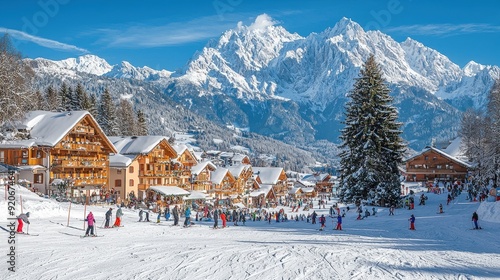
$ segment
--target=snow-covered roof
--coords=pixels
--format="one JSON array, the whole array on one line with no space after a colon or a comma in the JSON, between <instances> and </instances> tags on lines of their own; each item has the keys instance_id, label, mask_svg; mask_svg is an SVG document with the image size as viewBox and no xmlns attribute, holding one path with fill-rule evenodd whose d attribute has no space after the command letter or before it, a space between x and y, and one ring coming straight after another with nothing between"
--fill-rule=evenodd
<instances>
[{"instance_id":1,"label":"snow-covered roof","mask_svg":"<svg viewBox=\"0 0 500 280\"><path fill-rule=\"evenodd\" d=\"M282 174L283 170L283 168L277 167L253 167L253 173L259 175L260 179L263 184L269 184L273 185L278 183L280 175Z\"/></svg>"},{"instance_id":2,"label":"snow-covered roof","mask_svg":"<svg viewBox=\"0 0 500 280\"><path fill-rule=\"evenodd\" d=\"M202 200L207 198L206 194L205 194L201 192L194 191L190 191L190 193L186 198L185 196L184 200Z\"/></svg>"},{"instance_id":3,"label":"snow-covered roof","mask_svg":"<svg viewBox=\"0 0 500 280\"><path fill-rule=\"evenodd\" d=\"M43 166L39 165L20 165L22 166L17 166L17 168L21 171L27 170L30 171L41 169L42 170L46 170L47 168Z\"/></svg>"},{"instance_id":4,"label":"snow-covered roof","mask_svg":"<svg viewBox=\"0 0 500 280\"><path fill-rule=\"evenodd\" d=\"M219 167L216 170L211 172L210 179L212 183L217 184L221 184L223 180L227 174L228 173L228 169L227 168Z\"/></svg>"},{"instance_id":5,"label":"snow-covered roof","mask_svg":"<svg viewBox=\"0 0 500 280\"><path fill-rule=\"evenodd\" d=\"M109 138L115 146L120 154L127 155L147 154L152 150L163 140L168 141L168 139L164 136L130 136L126 137L120 136L113 136Z\"/></svg>"},{"instance_id":6,"label":"snow-covered roof","mask_svg":"<svg viewBox=\"0 0 500 280\"><path fill-rule=\"evenodd\" d=\"M310 193L314 192L315 189L313 188L308 187L306 188L301 188L304 193Z\"/></svg>"},{"instance_id":7,"label":"snow-covered roof","mask_svg":"<svg viewBox=\"0 0 500 280\"><path fill-rule=\"evenodd\" d=\"M117 154L113 155L110 155L109 158L109 163L110 167L128 167L133 161L136 157L136 155L128 155Z\"/></svg>"},{"instance_id":8,"label":"snow-covered roof","mask_svg":"<svg viewBox=\"0 0 500 280\"><path fill-rule=\"evenodd\" d=\"M450 155L445 152L434 147L427 147L418 154L405 160L405 162L407 162L429 151L434 151L449 159L454 161L464 166L464 167L471 168L472 166L472 164L459 159Z\"/></svg>"},{"instance_id":9,"label":"snow-covered roof","mask_svg":"<svg viewBox=\"0 0 500 280\"><path fill-rule=\"evenodd\" d=\"M210 161L203 161L191 167L191 173L194 174L199 174L206 168L208 168L210 170L215 170L218 168Z\"/></svg>"},{"instance_id":10,"label":"snow-covered roof","mask_svg":"<svg viewBox=\"0 0 500 280\"><path fill-rule=\"evenodd\" d=\"M181 188L174 186L152 186L148 189L164 195L167 196L188 196L190 193L187 191Z\"/></svg>"},{"instance_id":11,"label":"snow-covered roof","mask_svg":"<svg viewBox=\"0 0 500 280\"><path fill-rule=\"evenodd\" d=\"M31 139L7 141L0 144L0 147L11 148L22 148L36 146L47 146L52 147L61 141L63 137L67 135L84 117L90 117L96 127L100 128L96 121L88 111L53 112L45 111L30 111L25 116L24 120L14 125L17 129L24 129L28 131ZM114 147L104 133L102 133L102 137L108 142L112 152L116 152Z\"/></svg>"},{"instance_id":12,"label":"snow-covered roof","mask_svg":"<svg viewBox=\"0 0 500 280\"><path fill-rule=\"evenodd\" d=\"M232 175L236 178L240 178L239 177L242 173L250 168L251 168L251 166L243 164L238 164L236 165L235 165L227 167L227 168Z\"/></svg>"},{"instance_id":13,"label":"snow-covered roof","mask_svg":"<svg viewBox=\"0 0 500 280\"><path fill-rule=\"evenodd\" d=\"M290 189L288 193L291 194L297 194L300 190L301 192L301 187L292 187L294 188Z\"/></svg>"},{"instance_id":14,"label":"snow-covered roof","mask_svg":"<svg viewBox=\"0 0 500 280\"><path fill-rule=\"evenodd\" d=\"M307 187L312 187L316 185L316 183L311 181L307 181L299 180L298 182L303 185Z\"/></svg>"},{"instance_id":15,"label":"snow-covered roof","mask_svg":"<svg viewBox=\"0 0 500 280\"><path fill-rule=\"evenodd\" d=\"M267 196L268 194L272 189L272 185L260 185L260 189L250 192L250 197L257 197L261 195Z\"/></svg>"},{"instance_id":16,"label":"snow-covered roof","mask_svg":"<svg viewBox=\"0 0 500 280\"><path fill-rule=\"evenodd\" d=\"M465 158L465 154L464 147L462 144L462 138L460 137L458 137L451 141L451 142L443 151L453 157L455 157L461 159Z\"/></svg>"},{"instance_id":17,"label":"snow-covered roof","mask_svg":"<svg viewBox=\"0 0 500 280\"><path fill-rule=\"evenodd\" d=\"M330 175L327 173L322 173L320 174L311 174L307 175L302 178L302 181L319 182L323 181Z\"/></svg>"}]
</instances>

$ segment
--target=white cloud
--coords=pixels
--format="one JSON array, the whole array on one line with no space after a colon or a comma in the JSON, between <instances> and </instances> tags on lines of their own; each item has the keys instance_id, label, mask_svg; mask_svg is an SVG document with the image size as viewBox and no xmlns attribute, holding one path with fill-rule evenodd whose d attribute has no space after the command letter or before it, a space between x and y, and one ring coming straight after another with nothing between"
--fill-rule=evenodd
<instances>
[{"instance_id":1,"label":"white cloud","mask_svg":"<svg viewBox=\"0 0 500 280\"><path fill-rule=\"evenodd\" d=\"M248 29L251 30L263 30L268 27L271 26L275 25L277 22L274 21L269 15L265 14L260 14L262 15L257 16L254 22L254 23L251 24Z\"/></svg>"},{"instance_id":2,"label":"white cloud","mask_svg":"<svg viewBox=\"0 0 500 280\"><path fill-rule=\"evenodd\" d=\"M384 30L386 32L393 32L402 33L410 35L426 35L441 36L448 35L446 36L454 35L470 33L493 33L500 32L500 26L498 26L487 24L478 24L473 23L469 24L438 24L416 25L409 25L389 28Z\"/></svg>"},{"instance_id":3,"label":"white cloud","mask_svg":"<svg viewBox=\"0 0 500 280\"><path fill-rule=\"evenodd\" d=\"M17 30L1 27L0 28L0 33L6 33L13 37L13 38L18 40L29 41L41 46L52 49L67 51L72 51L78 52L84 54L89 52L88 50L71 45L52 40L36 36Z\"/></svg>"}]
</instances>

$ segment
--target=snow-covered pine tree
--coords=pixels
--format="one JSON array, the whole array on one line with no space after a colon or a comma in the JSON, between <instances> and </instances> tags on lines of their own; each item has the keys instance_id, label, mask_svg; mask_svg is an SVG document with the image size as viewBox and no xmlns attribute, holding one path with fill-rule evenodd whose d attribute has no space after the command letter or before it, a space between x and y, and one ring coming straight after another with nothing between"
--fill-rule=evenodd
<instances>
[{"instance_id":1,"label":"snow-covered pine tree","mask_svg":"<svg viewBox=\"0 0 500 280\"><path fill-rule=\"evenodd\" d=\"M353 89L349 94L350 99L346 105L344 127L341 132L342 150L340 154L341 166L340 196L343 202L351 202L357 199L369 199L380 205L396 202L400 195L400 184L398 166L401 162L405 147L402 140L400 127L401 123L397 122L398 114L397 109L392 106L392 99L389 94L389 90L373 55L370 55L360 71L360 76L356 79Z\"/></svg>"},{"instance_id":2,"label":"snow-covered pine tree","mask_svg":"<svg viewBox=\"0 0 500 280\"><path fill-rule=\"evenodd\" d=\"M148 135L148 128L147 126L146 117L143 111L139 109L137 112L137 129L136 134L140 136L144 136Z\"/></svg>"},{"instance_id":3,"label":"snow-covered pine tree","mask_svg":"<svg viewBox=\"0 0 500 280\"><path fill-rule=\"evenodd\" d=\"M69 111L74 111L79 110L80 104L79 106L79 101L73 88L71 87L72 86L68 87L68 95L67 97L69 101L66 107L66 110Z\"/></svg>"},{"instance_id":4,"label":"snow-covered pine tree","mask_svg":"<svg viewBox=\"0 0 500 280\"><path fill-rule=\"evenodd\" d=\"M45 109L47 106L46 101L42 93L38 90L35 92L34 99L34 100L32 104L32 110L45 110Z\"/></svg>"},{"instance_id":5,"label":"snow-covered pine tree","mask_svg":"<svg viewBox=\"0 0 500 280\"><path fill-rule=\"evenodd\" d=\"M118 131L118 127L116 121L116 113L115 104L114 104L110 93L108 89L106 88L101 96L99 104L98 122L107 136L115 136L119 135Z\"/></svg>"},{"instance_id":6,"label":"snow-covered pine tree","mask_svg":"<svg viewBox=\"0 0 500 280\"><path fill-rule=\"evenodd\" d=\"M34 73L30 66L23 60L21 55L15 48L12 43L8 34L6 34L0 38L0 122L0 126L7 123L17 120L23 117L27 111L31 110L31 107L34 93L31 89L31 84Z\"/></svg>"},{"instance_id":7,"label":"snow-covered pine tree","mask_svg":"<svg viewBox=\"0 0 500 280\"><path fill-rule=\"evenodd\" d=\"M58 107L59 101L58 93L57 92L52 85L49 85L46 90L45 93L45 98L47 102L47 105L46 110L51 111L57 111Z\"/></svg>"},{"instance_id":8,"label":"snow-covered pine tree","mask_svg":"<svg viewBox=\"0 0 500 280\"><path fill-rule=\"evenodd\" d=\"M127 136L131 136L136 134L137 126L135 118L134 110L130 101L122 98L116 111L118 129L119 135Z\"/></svg>"},{"instance_id":9,"label":"snow-covered pine tree","mask_svg":"<svg viewBox=\"0 0 500 280\"><path fill-rule=\"evenodd\" d=\"M64 82L63 82L60 89L59 88L58 100L58 104L57 111L61 112L65 111L69 111L69 103L70 101L68 97L69 92L67 84Z\"/></svg>"},{"instance_id":10,"label":"snow-covered pine tree","mask_svg":"<svg viewBox=\"0 0 500 280\"><path fill-rule=\"evenodd\" d=\"M488 175L489 173L493 183L496 187L500 187L500 77L495 82L492 88L489 93L488 98L487 113L488 111L488 126L489 134L488 149L487 153L488 157Z\"/></svg>"},{"instance_id":11,"label":"snow-covered pine tree","mask_svg":"<svg viewBox=\"0 0 500 280\"><path fill-rule=\"evenodd\" d=\"M99 109L97 103L97 98L95 94L90 94L89 101L89 107L87 108L85 107L82 109L87 110L97 121L99 114Z\"/></svg>"}]
</instances>

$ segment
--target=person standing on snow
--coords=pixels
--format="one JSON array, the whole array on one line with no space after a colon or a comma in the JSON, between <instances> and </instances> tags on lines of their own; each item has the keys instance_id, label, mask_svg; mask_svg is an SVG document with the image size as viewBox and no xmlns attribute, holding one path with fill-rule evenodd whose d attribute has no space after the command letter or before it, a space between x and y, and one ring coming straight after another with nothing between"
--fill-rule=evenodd
<instances>
[{"instance_id":1,"label":"person standing on snow","mask_svg":"<svg viewBox=\"0 0 500 280\"><path fill-rule=\"evenodd\" d=\"M143 215L144 211L141 209L139 212L139 221L137 222L142 222L143 220Z\"/></svg>"},{"instance_id":2,"label":"person standing on snow","mask_svg":"<svg viewBox=\"0 0 500 280\"><path fill-rule=\"evenodd\" d=\"M409 220L410 222L410 230L415 230L415 224L414 226L415 222L415 216L412 214Z\"/></svg>"},{"instance_id":3,"label":"person standing on snow","mask_svg":"<svg viewBox=\"0 0 500 280\"><path fill-rule=\"evenodd\" d=\"M172 211L173 216L174 220L174 224L172 225L176 226L178 225L179 219L179 212L178 207L179 206L175 205Z\"/></svg>"},{"instance_id":4,"label":"person standing on snow","mask_svg":"<svg viewBox=\"0 0 500 280\"><path fill-rule=\"evenodd\" d=\"M226 226L226 216L224 212L221 212L220 217L222 221L222 227L225 228Z\"/></svg>"},{"instance_id":5,"label":"person standing on snow","mask_svg":"<svg viewBox=\"0 0 500 280\"><path fill-rule=\"evenodd\" d=\"M123 213L121 207L118 207L118 209L116 213L116 217L115 222L113 226L114 227L120 227L121 225L121 218L123 215Z\"/></svg>"},{"instance_id":6,"label":"person standing on snow","mask_svg":"<svg viewBox=\"0 0 500 280\"><path fill-rule=\"evenodd\" d=\"M20 214L17 218L18 224L17 231L15 232L20 233L24 233L23 230L23 222L27 224L30 224L29 217L30 213L28 212L25 214Z\"/></svg>"},{"instance_id":7,"label":"person standing on snow","mask_svg":"<svg viewBox=\"0 0 500 280\"><path fill-rule=\"evenodd\" d=\"M312 216L312 224L316 224L316 220L317 214L315 211L313 211Z\"/></svg>"},{"instance_id":8,"label":"person standing on snow","mask_svg":"<svg viewBox=\"0 0 500 280\"><path fill-rule=\"evenodd\" d=\"M110 209L106 212L105 217L105 228L109 228L110 221L112 214L112 208L108 208Z\"/></svg>"},{"instance_id":9,"label":"person standing on snow","mask_svg":"<svg viewBox=\"0 0 500 280\"><path fill-rule=\"evenodd\" d=\"M324 215L323 215L319 218L320 226L321 224L320 229L321 230L323 230L325 226L326 219Z\"/></svg>"},{"instance_id":10,"label":"person standing on snow","mask_svg":"<svg viewBox=\"0 0 500 280\"><path fill-rule=\"evenodd\" d=\"M95 218L94 217L92 213L93 212L89 212L86 219L85 220L88 224L88 228L87 228L85 236L89 236L89 231L91 235L91 236L95 236L94 231Z\"/></svg>"},{"instance_id":11,"label":"person standing on snow","mask_svg":"<svg viewBox=\"0 0 500 280\"><path fill-rule=\"evenodd\" d=\"M191 223L190 224L190 219L191 211L189 207L187 207L185 211L185 216L184 227L186 227L190 225Z\"/></svg>"},{"instance_id":12,"label":"person standing on snow","mask_svg":"<svg viewBox=\"0 0 500 280\"><path fill-rule=\"evenodd\" d=\"M478 222L478 215L475 211L472 216L472 220L474 223L474 225L475 229L479 229Z\"/></svg>"},{"instance_id":13,"label":"person standing on snow","mask_svg":"<svg viewBox=\"0 0 500 280\"><path fill-rule=\"evenodd\" d=\"M214 223L213 227L214 229L218 228L218 221L219 215L219 211L216 207L213 212L214 219Z\"/></svg>"},{"instance_id":14,"label":"person standing on snow","mask_svg":"<svg viewBox=\"0 0 500 280\"><path fill-rule=\"evenodd\" d=\"M342 217L343 216L339 215L337 217L337 225L336 230L342 230Z\"/></svg>"},{"instance_id":15,"label":"person standing on snow","mask_svg":"<svg viewBox=\"0 0 500 280\"><path fill-rule=\"evenodd\" d=\"M393 205L392 204L389 210L389 215L394 215L395 206Z\"/></svg>"}]
</instances>

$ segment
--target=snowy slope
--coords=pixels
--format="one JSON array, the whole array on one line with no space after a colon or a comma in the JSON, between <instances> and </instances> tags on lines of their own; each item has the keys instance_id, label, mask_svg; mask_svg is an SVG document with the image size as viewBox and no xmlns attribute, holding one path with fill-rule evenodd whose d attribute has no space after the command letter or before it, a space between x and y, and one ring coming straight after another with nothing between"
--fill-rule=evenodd
<instances>
[{"instance_id":1,"label":"snowy slope","mask_svg":"<svg viewBox=\"0 0 500 280\"><path fill-rule=\"evenodd\" d=\"M416 205L414 210L397 209L394 216L388 216L387 208L378 208L378 215L362 220L355 220L356 215L351 209L343 222L343 231L333 231L332 219L327 218L327 231L317 231L319 226L301 221L290 221L282 223L258 221L248 221L245 226L233 226L231 222L229 228L213 230L210 222L201 222L190 228L171 227L172 221L162 220L160 224L138 222L138 213L132 210L124 210L124 227L111 229L97 228L97 233L105 237L81 239L84 213L82 205L71 205L70 227L66 227L68 204L64 203L47 202L27 194L25 190L17 190L23 197L23 208L32 214L29 232L40 236L17 236L18 271L13 275L3 272L0 279L225 279L498 279L500 268L500 244L496 242L500 228L500 213L491 214L492 204L465 201L465 193L449 205L445 203L446 195L427 194L429 199L424 207ZM478 211L482 230L472 230L471 215L478 207L487 209L489 222L482 220L483 212ZM107 206L91 206L86 209L94 212L98 227L102 225ZM408 217L413 213L416 217L416 231L408 231ZM439 203L444 203L445 214L435 214ZM320 214L326 214L332 201L328 201L327 209L314 209ZM0 238L7 240L7 233L0 230ZM0 206L5 210L6 204L2 200ZM290 215L290 208L285 207L286 212ZM4 195L2 187L0 196Z\"/></svg>"}]
</instances>

